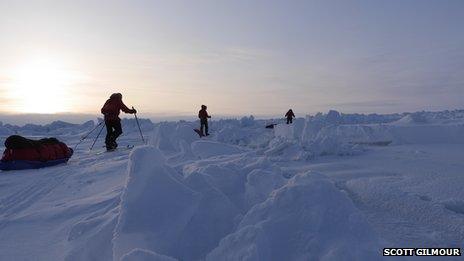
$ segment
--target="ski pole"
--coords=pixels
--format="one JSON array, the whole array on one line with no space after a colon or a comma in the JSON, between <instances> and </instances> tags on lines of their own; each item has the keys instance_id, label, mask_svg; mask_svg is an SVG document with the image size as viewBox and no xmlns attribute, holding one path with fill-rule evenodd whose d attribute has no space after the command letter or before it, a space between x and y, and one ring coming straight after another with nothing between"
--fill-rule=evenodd
<instances>
[{"instance_id":1,"label":"ski pole","mask_svg":"<svg viewBox=\"0 0 464 261\"><path fill-rule=\"evenodd\" d=\"M137 113L134 113L135 119L138 126L138 127L140 134L141 137L144 144L145 144L145 142L142 132L138 119L137 115L135 114ZM134 110L134 107L131 108Z\"/></svg>"},{"instance_id":2,"label":"ski pole","mask_svg":"<svg viewBox=\"0 0 464 261\"><path fill-rule=\"evenodd\" d=\"M94 140L92 146L91 144L90 150L92 150L98 138L103 130L103 129L105 125L103 125L98 134Z\"/></svg>"},{"instance_id":3,"label":"ski pole","mask_svg":"<svg viewBox=\"0 0 464 261\"><path fill-rule=\"evenodd\" d=\"M78 145L80 144L92 133L103 123L103 121L99 123L92 129L92 130L82 137L81 138L79 142L75 145L74 150L76 150Z\"/></svg>"}]
</instances>

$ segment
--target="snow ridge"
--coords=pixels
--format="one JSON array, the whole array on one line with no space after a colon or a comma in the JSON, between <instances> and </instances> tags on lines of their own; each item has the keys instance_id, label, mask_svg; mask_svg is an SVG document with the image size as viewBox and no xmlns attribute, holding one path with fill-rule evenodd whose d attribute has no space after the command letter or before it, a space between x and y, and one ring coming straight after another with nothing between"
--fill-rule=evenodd
<instances>
[{"instance_id":1,"label":"snow ridge","mask_svg":"<svg viewBox=\"0 0 464 261\"><path fill-rule=\"evenodd\" d=\"M290 179L283 178L282 174L271 170L247 169L246 163L252 161L251 156L245 157L240 153L185 165L182 173L178 173L167 165L161 151L153 147L141 147L132 152L130 157L128 182L121 203L121 212L113 242L114 260L118 260L135 249L140 249L182 260L280 260L288 258L292 260L305 259L338 260L350 253L353 259L374 259L377 239L350 200L341 192L322 174L308 172L298 174ZM261 180L275 180L267 183L255 182ZM297 237L299 242L289 243Z\"/></svg>"}]
</instances>

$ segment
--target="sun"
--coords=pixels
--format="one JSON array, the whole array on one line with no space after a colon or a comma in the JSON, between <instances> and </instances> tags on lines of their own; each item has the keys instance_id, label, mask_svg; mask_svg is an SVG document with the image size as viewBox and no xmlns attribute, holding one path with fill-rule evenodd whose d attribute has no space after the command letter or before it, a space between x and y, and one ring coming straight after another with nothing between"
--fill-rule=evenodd
<instances>
[{"instance_id":1,"label":"sun","mask_svg":"<svg viewBox=\"0 0 464 261\"><path fill-rule=\"evenodd\" d=\"M18 66L13 70L12 77L12 83L8 91L9 97L13 103L15 111L25 113L53 113L69 111L70 105L67 101L69 98L69 87L72 82L72 75L69 71L65 69L63 65L55 61L48 59L35 59Z\"/></svg>"}]
</instances>

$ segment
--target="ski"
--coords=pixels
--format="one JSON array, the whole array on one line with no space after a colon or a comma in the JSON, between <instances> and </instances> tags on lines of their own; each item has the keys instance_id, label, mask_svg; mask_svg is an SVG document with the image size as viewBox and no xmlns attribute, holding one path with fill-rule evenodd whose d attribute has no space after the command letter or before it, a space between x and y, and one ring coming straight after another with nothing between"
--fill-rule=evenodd
<instances>
[{"instance_id":1,"label":"ski","mask_svg":"<svg viewBox=\"0 0 464 261\"><path fill-rule=\"evenodd\" d=\"M134 145L126 145L128 146L119 147L115 149L111 150L105 150L107 149L100 151L96 152L95 156L96 155L101 155L101 154L113 152L118 151L123 151L130 150L134 148Z\"/></svg>"},{"instance_id":2,"label":"ski","mask_svg":"<svg viewBox=\"0 0 464 261\"><path fill-rule=\"evenodd\" d=\"M200 129L193 129L195 133L197 133L198 134L200 138L205 136L205 134L204 136Z\"/></svg>"}]
</instances>

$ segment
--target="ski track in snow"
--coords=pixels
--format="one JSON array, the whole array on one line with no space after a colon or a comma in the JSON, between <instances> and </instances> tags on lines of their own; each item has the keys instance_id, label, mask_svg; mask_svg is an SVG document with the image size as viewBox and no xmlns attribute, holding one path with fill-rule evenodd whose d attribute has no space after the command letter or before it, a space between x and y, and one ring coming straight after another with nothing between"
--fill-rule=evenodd
<instances>
[{"instance_id":1,"label":"ski track in snow","mask_svg":"<svg viewBox=\"0 0 464 261\"><path fill-rule=\"evenodd\" d=\"M94 135L81 144L68 164L37 170L14 171L0 173L0 260L143 260L291 260L378 260L383 247L464 247L464 160L464 123L463 111L380 116L340 115L335 112L296 120L293 125L278 124L273 131L263 127L276 121L255 120L251 117L213 122L211 136L200 140L192 129L197 123L169 122L152 125L146 121L142 123L146 137L151 137L149 147L135 148L129 160L129 149L102 154L102 137L92 152L88 151ZM29 126L15 131L30 136L56 136L72 146L94 125L89 123L69 126L60 122L47 127ZM126 134L120 138L121 146L141 143L134 121L124 120ZM0 132L6 136L12 133L7 126L0 126ZM384 141L393 141L390 146L376 147Z\"/></svg>"}]
</instances>

